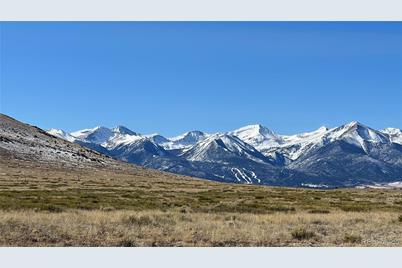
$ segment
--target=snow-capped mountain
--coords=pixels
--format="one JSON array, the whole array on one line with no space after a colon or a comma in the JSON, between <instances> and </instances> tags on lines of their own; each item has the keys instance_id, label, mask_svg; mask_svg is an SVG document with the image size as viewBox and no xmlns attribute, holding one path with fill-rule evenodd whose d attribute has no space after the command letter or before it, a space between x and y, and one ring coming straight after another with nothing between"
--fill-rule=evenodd
<instances>
[{"instance_id":1,"label":"snow-capped mountain","mask_svg":"<svg viewBox=\"0 0 402 268\"><path fill-rule=\"evenodd\" d=\"M171 141L169 140L163 136L159 134L151 134L149 135L144 135L153 141L155 143L162 146L165 144L169 143Z\"/></svg>"},{"instance_id":2,"label":"snow-capped mountain","mask_svg":"<svg viewBox=\"0 0 402 268\"><path fill-rule=\"evenodd\" d=\"M139 136L140 134L133 131L124 126L120 126L122 125L118 126L112 129L112 132L115 133L121 134L124 135L130 135Z\"/></svg>"},{"instance_id":3,"label":"snow-capped mountain","mask_svg":"<svg viewBox=\"0 0 402 268\"><path fill-rule=\"evenodd\" d=\"M102 168L112 169L118 166L122 167L121 163L92 150L89 150L67 140L73 140L70 135L64 132L53 129L49 130L50 134L37 127L25 124L10 117L0 113L0 149L1 159L8 162L18 161L16 163L23 161L23 163L36 163L35 166L39 165L63 168L67 167L72 169L77 168L95 169Z\"/></svg>"},{"instance_id":4,"label":"snow-capped mountain","mask_svg":"<svg viewBox=\"0 0 402 268\"><path fill-rule=\"evenodd\" d=\"M52 135L57 137L68 141L73 142L77 139L68 133L62 130L58 129L49 129L47 132Z\"/></svg>"},{"instance_id":5,"label":"snow-capped mountain","mask_svg":"<svg viewBox=\"0 0 402 268\"><path fill-rule=\"evenodd\" d=\"M118 146L123 145L128 145L137 141L146 138L140 135L135 135L123 134L115 133L114 135L109 137L109 139L100 144L102 145L102 146L109 149L112 149Z\"/></svg>"},{"instance_id":6,"label":"snow-capped mountain","mask_svg":"<svg viewBox=\"0 0 402 268\"><path fill-rule=\"evenodd\" d=\"M169 156L169 153L162 147L153 142L150 138L145 137L141 137L132 141L128 143L121 143L116 146L109 148L109 155L122 160L129 162L138 164L142 164L146 163L150 159L157 157L162 157Z\"/></svg>"},{"instance_id":7,"label":"snow-capped mountain","mask_svg":"<svg viewBox=\"0 0 402 268\"><path fill-rule=\"evenodd\" d=\"M262 148L261 152L265 155L269 156L280 153L288 160L287 163L297 160L300 157L307 154L311 150L319 148L333 142L341 140L353 145L357 146L366 152L368 149L368 144L373 143L373 144L378 143L386 144L391 142L388 136L378 131L368 127L358 122L354 121L342 126L330 129L326 127L321 127L315 131L289 136L280 136L282 143Z\"/></svg>"},{"instance_id":8,"label":"snow-capped mountain","mask_svg":"<svg viewBox=\"0 0 402 268\"><path fill-rule=\"evenodd\" d=\"M401 130L390 128L379 131L355 121L333 128L321 127L314 131L289 136L277 134L271 130L261 125L250 125L225 133L206 134L200 131L191 131L170 139L158 134L143 135L121 126L110 129L103 127L81 130L69 134L60 130L49 129L49 133L121 160L165 171L204 178L218 181L290 186L321 185L325 187L352 186L364 184L402 181L402 157Z\"/></svg>"},{"instance_id":9,"label":"snow-capped mountain","mask_svg":"<svg viewBox=\"0 0 402 268\"><path fill-rule=\"evenodd\" d=\"M397 128L387 128L381 131L381 132L388 135L389 136L391 141L395 143L401 144L402 146L402 130Z\"/></svg>"},{"instance_id":10,"label":"snow-capped mountain","mask_svg":"<svg viewBox=\"0 0 402 268\"><path fill-rule=\"evenodd\" d=\"M190 147L196 144L196 143L205 139L210 135L199 131L191 131L175 137L173 137L159 144L165 148L168 149L185 149Z\"/></svg>"},{"instance_id":11,"label":"snow-capped mountain","mask_svg":"<svg viewBox=\"0 0 402 268\"><path fill-rule=\"evenodd\" d=\"M229 160L230 158L233 162L233 158L248 159L253 161L262 163L269 162L269 159L263 155L256 149L252 146L246 143L235 136L227 134L214 134L203 140L197 143L184 153L181 156L190 161L213 162L224 162Z\"/></svg>"},{"instance_id":12,"label":"snow-capped mountain","mask_svg":"<svg viewBox=\"0 0 402 268\"><path fill-rule=\"evenodd\" d=\"M327 138L331 141L339 140L343 140L349 143L357 146L361 148L367 152L367 143L380 143L385 144L391 142L388 136L378 131L368 127L356 121L350 123L334 129L329 132Z\"/></svg>"},{"instance_id":13,"label":"snow-capped mountain","mask_svg":"<svg viewBox=\"0 0 402 268\"><path fill-rule=\"evenodd\" d=\"M118 126L111 129L101 126L97 126L97 127L89 129L80 130L69 134L77 140L83 142L97 144L102 146L106 148L113 148L119 145L124 144L130 144L144 137L140 134L135 132L123 126Z\"/></svg>"},{"instance_id":14,"label":"snow-capped mountain","mask_svg":"<svg viewBox=\"0 0 402 268\"><path fill-rule=\"evenodd\" d=\"M127 175L135 181L136 178L157 178L157 180L172 180L175 176L179 184L183 179L183 177L137 166L118 161L101 153L86 148L77 144L84 141L75 140L75 144L66 140L71 138L66 133L55 130L49 130L53 135L43 130L38 127L26 124L15 119L0 113L0 172L6 172L2 167L13 167L16 172L23 178L28 174L34 174L31 172L41 172L46 171L46 173L63 174L71 173L69 178L79 179L91 173L106 175L105 179L118 179ZM42 174L44 180L50 177L46 174ZM102 146L93 143L98 149ZM65 137L60 139L58 136ZM11 179L11 173L8 173Z\"/></svg>"},{"instance_id":15,"label":"snow-capped mountain","mask_svg":"<svg viewBox=\"0 0 402 268\"><path fill-rule=\"evenodd\" d=\"M315 176L327 177L327 178L349 186L358 183L377 181L377 182L398 181L402 176L402 146L391 141L388 136L378 131L357 122L352 122L329 130L320 137L321 143L315 146L307 152L303 154L295 161L289 164L288 167Z\"/></svg>"},{"instance_id":16,"label":"snow-capped mountain","mask_svg":"<svg viewBox=\"0 0 402 268\"><path fill-rule=\"evenodd\" d=\"M97 144L101 144L109 140L115 134L112 130L105 127L99 126L96 127L91 129L85 129L78 131L70 133L70 135L80 140L83 140Z\"/></svg>"},{"instance_id":17,"label":"snow-capped mountain","mask_svg":"<svg viewBox=\"0 0 402 268\"><path fill-rule=\"evenodd\" d=\"M311 149L321 145L325 142L323 137L328 133L328 128L324 127L320 127L320 128L314 131L305 133L288 136L277 136L281 139L281 143L274 145L262 148L261 151L264 155L273 157L277 158L281 156L282 164L288 163L297 159L302 155L307 153Z\"/></svg>"},{"instance_id":18,"label":"snow-capped mountain","mask_svg":"<svg viewBox=\"0 0 402 268\"><path fill-rule=\"evenodd\" d=\"M249 125L230 132L228 133L235 136L259 150L268 149L266 148L276 147L283 143L283 141L281 137L277 135L272 131L265 127L258 124L254 125Z\"/></svg>"}]
</instances>

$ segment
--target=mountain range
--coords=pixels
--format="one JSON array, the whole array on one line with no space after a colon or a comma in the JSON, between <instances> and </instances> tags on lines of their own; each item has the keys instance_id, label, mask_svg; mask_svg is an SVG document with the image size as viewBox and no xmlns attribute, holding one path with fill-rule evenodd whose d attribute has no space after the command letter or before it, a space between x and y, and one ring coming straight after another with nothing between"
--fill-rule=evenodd
<instances>
[{"instance_id":1,"label":"mountain range","mask_svg":"<svg viewBox=\"0 0 402 268\"><path fill-rule=\"evenodd\" d=\"M329 188L394 183L402 180L402 130L395 128L389 128L382 130L377 130L355 121L335 128L321 127L311 132L293 135L280 135L260 124L250 125L224 133L206 133L199 131L191 131L176 137L168 138L158 134L144 135L122 126L108 128L99 126L70 133L57 129L48 130L49 134L80 145L116 159L159 170L217 181L227 182L281 186Z\"/></svg>"}]
</instances>

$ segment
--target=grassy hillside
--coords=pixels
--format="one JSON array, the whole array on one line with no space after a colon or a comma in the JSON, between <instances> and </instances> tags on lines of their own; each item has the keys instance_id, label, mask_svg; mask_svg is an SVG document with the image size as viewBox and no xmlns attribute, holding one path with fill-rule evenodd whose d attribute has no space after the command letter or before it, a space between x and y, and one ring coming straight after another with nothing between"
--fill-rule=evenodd
<instances>
[{"instance_id":1,"label":"grassy hillside","mask_svg":"<svg viewBox=\"0 0 402 268\"><path fill-rule=\"evenodd\" d=\"M0 159L1 166L0 181L0 208L6 210L30 209L45 210L87 209L87 210L108 208L115 209L145 210L150 209L166 210L176 208L190 209L195 212L243 212L264 214L276 212L314 211L321 212L329 210L336 210L350 212L366 212L373 211L402 212L402 191L397 189L393 190L361 189L317 190L230 184L224 184L178 176L164 172L161 178L145 169L139 169L134 172L127 170L118 171L94 170L51 169L39 166L32 166L32 163L18 161L5 163Z\"/></svg>"},{"instance_id":2,"label":"grassy hillside","mask_svg":"<svg viewBox=\"0 0 402 268\"><path fill-rule=\"evenodd\" d=\"M173 175L166 173L160 177L145 169L125 170L119 171L51 168L25 161L1 159L0 164L0 246L71 246L267 246L322 245L341 246L402 246L402 190L363 189L313 190L227 184L223 184Z\"/></svg>"}]
</instances>

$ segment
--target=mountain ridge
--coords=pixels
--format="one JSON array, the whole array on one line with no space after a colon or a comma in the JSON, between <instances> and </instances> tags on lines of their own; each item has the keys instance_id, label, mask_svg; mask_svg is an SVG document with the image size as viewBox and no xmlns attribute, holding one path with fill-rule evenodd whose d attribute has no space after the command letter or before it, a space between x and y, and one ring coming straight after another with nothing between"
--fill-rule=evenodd
<instances>
[{"instance_id":1,"label":"mountain ridge","mask_svg":"<svg viewBox=\"0 0 402 268\"><path fill-rule=\"evenodd\" d=\"M260 124L248 125L235 130L222 133L206 133L199 131L190 131L172 138L167 138L159 134L143 135L122 126L110 129L99 127L69 133L53 130L48 131L70 140L74 136L74 142L121 160L156 169L213 180L243 183L253 183L271 185L298 186L305 185L323 185L327 187L346 187L364 184L402 181L402 133L395 128L388 128L382 131L371 128L357 121L352 122L333 128L323 126L313 131L292 135L281 135ZM120 129L129 131L116 131Z\"/></svg>"}]
</instances>

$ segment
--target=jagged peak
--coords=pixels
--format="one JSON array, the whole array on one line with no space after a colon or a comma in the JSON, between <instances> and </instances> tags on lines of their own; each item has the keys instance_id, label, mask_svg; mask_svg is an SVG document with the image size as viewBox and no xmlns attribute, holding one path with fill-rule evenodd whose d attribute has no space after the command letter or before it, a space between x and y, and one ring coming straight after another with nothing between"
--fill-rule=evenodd
<instances>
[{"instance_id":1,"label":"jagged peak","mask_svg":"<svg viewBox=\"0 0 402 268\"><path fill-rule=\"evenodd\" d=\"M247 125L240 128L237 130L247 130L247 129L260 131L263 130L269 130L268 128L260 124L249 124L251 125Z\"/></svg>"},{"instance_id":2,"label":"jagged peak","mask_svg":"<svg viewBox=\"0 0 402 268\"><path fill-rule=\"evenodd\" d=\"M250 124L252 125L247 125L245 126L230 132L229 133L237 136L240 135L240 136L247 135L247 136L252 135L261 135L266 137L270 137L274 136L275 137L277 136L276 133L264 126L260 124Z\"/></svg>"},{"instance_id":3,"label":"jagged peak","mask_svg":"<svg viewBox=\"0 0 402 268\"><path fill-rule=\"evenodd\" d=\"M61 129L51 128L52 129L48 129L47 132L51 134L54 133L63 134L67 134L67 132L66 132Z\"/></svg>"},{"instance_id":4,"label":"jagged peak","mask_svg":"<svg viewBox=\"0 0 402 268\"><path fill-rule=\"evenodd\" d=\"M402 134L402 129L389 127L388 128L382 129L381 132L388 134L396 135L397 134Z\"/></svg>"},{"instance_id":5,"label":"jagged peak","mask_svg":"<svg viewBox=\"0 0 402 268\"><path fill-rule=\"evenodd\" d=\"M193 130L193 131L186 132L178 136L170 138L171 141L177 141L188 138L189 137L196 137L194 138L206 136L207 134L201 131L197 130Z\"/></svg>"},{"instance_id":6,"label":"jagged peak","mask_svg":"<svg viewBox=\"0 0 402 268\"><path fill-rule=\"evenodd\" d=\"M325 126L322 126L315 131L317 132L324 132L329 130L331 128L329 128Z\"/></svg>"},{"instance_id":7,"label":"jagged peak","mask_svg":"<svg viewBox=\"0 0 402 268\"><path fill-rule=\"evenodd\" d=\"M71 133L70 134L74 136L77 135L87 133L92 133L96 131L102 130L106 130L110 131L110 129L103 126L95 126L97 127L83 129L75 131Z\"/></svg>"},{"instance_id":8,"label":"jagged peak","mask_svg":"<svg viewBox=\"0 0 402 268\"><path fill-rule=\"evenodd\" d=\"M224 144L227 145L233 144L237 144L243 147L251 148L255 149L252 146L246 143L236 136L226 133L216 133L209 136L209 137L203 140L196 144L209 144L214 143L220 145Z\"/></svg>"},{"instance_id":9,"label":"jagged peak","mask_svg":"<svg viewBox=\"0 0 402 268\"><path fill-rule=\"evenodd\" d=\"M152 133L154 134L146 135L145 135L146 137L154 142L159 145L160 144L164 144L162 143L170 142L168 141L170 140L165 137L157 133Z\"/></svg>"},{"instance_id":10,"label":"jagged peak","mask_svg":"<svg viewBox=\"0 0 402 268\"><path fill-rule=\"evenodd\" d=\"M358 127L369 128L366 125L361 123L362 122L356 121L352 121L349 123L344 125L345 128L353 128Z\"/></svg>"},{"instance_id":11,"label":"jagged peak","mask_svg":"<svg viewBox=\"0 0 402 268\"><path fill-rule=\"evenodd\" d=\"M66 132L60 129L50 128L52 129L47 130L47 134L48 133L56 137L61 138L67 140L71 142L72 142L76 139L73 136Z\"/></svg>"},{"instance_id":12,"label":"jagged peak","mask_svg":"<svg viewBox=\"0 0 402 268\"><path fill-rule=\"evenodd\" d=\"M116 127L112 129L112 131L120 134L132 135L136 135L137 136L141 134L137 133L122 125L119 125L117 126Z\"/></svg>"},{"instance_id":13,"label":"jagged peak","mask_svg":"<svg viewBox=\"0 0 402 268\"><path fill-rule=\"evenodd\" d=\"M88 131L86 132L94 131L92 132L99 131L111 131L110 129L104 126L99 125L93 128L86 129L80 130L83 131Z\"/></svg>"}]
</instances>

